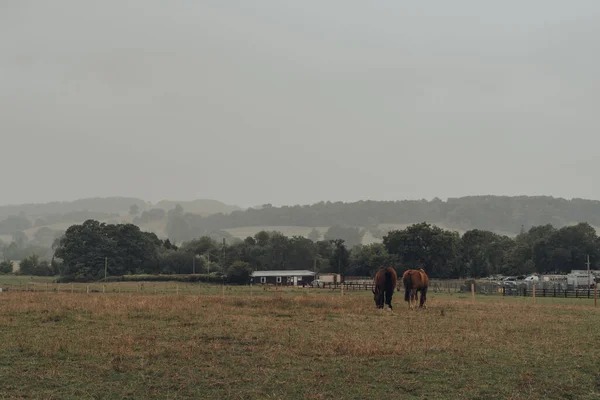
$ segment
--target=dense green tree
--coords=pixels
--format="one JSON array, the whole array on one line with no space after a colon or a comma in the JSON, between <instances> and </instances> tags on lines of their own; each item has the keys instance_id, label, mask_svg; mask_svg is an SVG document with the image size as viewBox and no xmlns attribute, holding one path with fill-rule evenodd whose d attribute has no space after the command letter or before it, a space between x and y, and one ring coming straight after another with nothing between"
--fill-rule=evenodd
<instances>
[{"instance_id":1,"label":"dense green tree","mask_svg":"<svg viewBox=\"0 0 600 400\"><path fill-rule=\"evenodd\" d=\"M589 256L591 265L596 266L600 260L600 249L597 235L595 229L587 223L579 223L579 224L562 228L557 230L553 229L547 229L544 235L539 235L533 240L528 241L531 247L531 258L534 264L535 268L538 272L547 272L551 271L560 272L567 272L574 269L586 269L587 256ZM532 228L528 236L537 233Z\"/></svg>"},{"instance_id":2,"label":"dense green tree","mask_svg":"<svg viewBox=\"0 0 600 400\"><path fill-rule=\"evenodd\" d=\"M303 270L307 269L312 271L317 254L317 249L314 242L310 239L299 236L295 236L289 239L287 246L288 248L288 258L287 267L288 269Z\"/></svg>"},{"instance_id":3,"label":"dense green tree","mask_svg":"<svg viewBox=\"0 0 600 400\"><path fill-rule=\"evenodd\" d=\"M3 274L8 274L13 272L13 262L10 260L6 259L0 262L0 273Z\"/></svg>"},{"instance_id":4,"label":"dense green tree","mask_svg":"<svg viewBox=\"0 0 600 400\"><path fill-rule=\"evenodd\" d=\"M460 252L462 265L459 269L460 275L474 277L482 277L506 272L508 267L507 253L516 243L509 237L496 234L492 232L475 229L466 232L461 239L461 247Z\"/></svg>"},{"instance_id":5,"label":"dense green tree","mask_svg":"<svg viewBox=\"0 0 600 400\"><path fill-rule=\"evenodd\" d=\"M350 264L350 253L348 249L345 244L344 240L340 239L330 241L333 245L333 251L329 260L329 271L331 272L343 274L346 272Z\"/></svg>"},{"instance_id":6,"label":"dense green tree","mask_svg":"<svg viewBox=\"0 0 600 400\"><path fill-rule=\"evenodd\" d=\"M27 257L20 262L19 274L24 275L47 276L51 276L56 275L59 271L55 271L52 264L45 260L40 260L36 254L34 254L28 257Z\"/></svg>"},{"instance_id":7,"label":"dense green tree","mask_svg":"<svg viewBox=\"0 0 600 400\"><path fill-rule=\"evenodd\" d=\"M204 255L210 253L212 257L216 259L220 256L220 252L219 243L215 240L208 236L203 236L201 237L190 241L185 243L181 247L182 251L200 255Z\"/></svg>"},{"instance_id":8,"label":"dense green tree","mask_svg":"<svg viewBox=\"0 0 600 400\"><path fill-rule=\"evenodd\" d=\"M350 261L349 275L358 276L374 276L377 270L383 266L387 266L398 267L398 255L393 255L388 253L384 245L380 243L374 243L367 245L360 245L353 248L351 252Z\"/></svg>"},{"instance_id":9,"label":"dense green tree","mask_svg":"<svg viewBox=\"0 0 600 400\"><path fill-rule=\"evenodd\" d=\"M244 284L249 282L252 271L251 267L247 262L241 261L237 261L230 265L227 269L226 278L228 283L233 283Z\"/></svg>"},{"instance_id":10,"label":"dense green tree","mask_svg":"<svg viewBox=\"0 0 600 400\"><path fill-rule=\"evenodd\" d=\"M158 262L155 270L148 269L149 273L159 272L163 274L189 274L193 272L194 268L194 259L195 255L186 252L163 248L158 254ZM204 260L196 258L195 265L195 269L196 273L201 273L205 272Z\"/></svg>"},{"instance_id":11,"label":"dense green tree","mask_svg":"<svg viewBox=\"0 0 600 400\"><path fill-rule=\"evenodd\" d=\"M73 225L66 232L55 252L56 257L62 258L64 273L69 276L92 277L102 277L104 273L105 258L108 260L108 274L113 275L119 275L146 272L150 269L156 269L158 257L158 248L163 244L154 234L140 231L139 227L129 224L110 225L89 220L80 225Z\"/></svg>"},{"instance_id":12,"label":"dense green tree","mask_svg":"<svg viewBox=\"0 0 600 400\"><path fill-rule=\"evenodd\" d=\"M423 268L432 277L444 278L468 275L462 268L458 258L460 238L458 233L444 230L426 223L418 223L400 231L390 231L383 239L383 243L389 253L397 255L404 268Z\"/></svg>"},{"instance_id":13,"label":"dense green tree","mask_svg":"<svg viewBox=\"0 0 600 400\"><path fill-rule=\"evenodd\" d=\"M255 241L258 246L264 247L268 245L270 240L270 236L268 232L264 231L260 231L254 235L254 237Z\"/></svg>"}]
</instances>

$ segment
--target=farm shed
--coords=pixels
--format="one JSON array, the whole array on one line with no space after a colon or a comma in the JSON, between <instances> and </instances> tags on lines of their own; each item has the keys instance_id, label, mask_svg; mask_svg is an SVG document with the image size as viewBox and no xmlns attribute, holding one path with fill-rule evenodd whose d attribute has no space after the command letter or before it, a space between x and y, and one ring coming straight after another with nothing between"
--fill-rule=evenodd
<instances>
[{"instance_id":1,"label":"farm shed","mask_svg":"<svg viewBox=\"0 0 600 400\"><path fill-rule=\"evenodd\" d=\"M315 273L308 270L273 270L269 271L254 271L251 276L251 282L254 283L266 284L289 285L295 286L311 284L315 277Z\"/></svg>"}]
</instances>

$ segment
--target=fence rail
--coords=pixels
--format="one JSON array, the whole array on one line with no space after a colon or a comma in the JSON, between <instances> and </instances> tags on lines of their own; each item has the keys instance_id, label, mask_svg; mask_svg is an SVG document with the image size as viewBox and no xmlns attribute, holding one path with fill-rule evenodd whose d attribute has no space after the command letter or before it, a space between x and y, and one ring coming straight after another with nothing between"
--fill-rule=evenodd
<instances>
[{"instance_id":1,"label":"fence rail","mask_svg":"<svg viewBox=\"0 0 600 400\"><path fill-rule=\"evenodd\" d=\"M595 289L570 289L548 288L550 289L543 288L541 289L535 289L535 297L574 298L582 298L593 299L595 295ZM501 293L504 296L512 296L533 297L534 291L532 288L502 288Z\"/></svg>"},{"instance_id":2,"label":"fence rail","mask_svg":"<svg viewBox=\"0 0 600 400\"><path fill-rule=\"evenodd\" d=\"M129 293L133 292L146 293L207 293L233 290L233 286L225 285L168 282L129 282L95 283L60 283L24 282L22 283L2 285L0 290L5 291L34 292L110 293ZM345 282L343 283L326 283L318 287L298 287L283 285L269 285L255 284L251 286L244 285L235 289L236 293L258 293L264 290L268 291L287 288L292 289L321 291L325 290L338 291L370 291L374 289L374 283L358 282ZM533 287L504 287L483 282L474 283L474 292L479 295L522 297L532 297L534 292ZM593 299L598 295L594 288L576 289L564 289L560 287L544 287L535 289L535 296L542 298L570 298ZM428 288L429 293L471 293L471 285L461 281L445 281L431 280ZM399 290L404 291L400 284Z\"/></svg>"}]
</instances>

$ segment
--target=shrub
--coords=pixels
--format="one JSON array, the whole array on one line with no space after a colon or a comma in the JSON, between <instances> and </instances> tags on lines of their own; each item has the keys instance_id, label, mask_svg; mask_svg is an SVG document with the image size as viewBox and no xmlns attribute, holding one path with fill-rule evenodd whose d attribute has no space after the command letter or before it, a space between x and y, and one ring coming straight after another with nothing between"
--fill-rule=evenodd
<instances>
[{"instance_id":1,"label":"shrub","mask_svg":"<svg viewBox=\"0 0 600 400\"><path fill-rule=\"evenodd\" d=\"M252 271L248 263L241 261L236 261L228 268L227 273L227 282L230 283L244 284L248 282Z\"/></svg>"},{"instance_id":2,"label":"shrub","mask_svg":"<svg viewBox=\"0 0 600 400\"><path fill-rule=\"evenodd\" d=\"M8 274L13 272L13 265L12 261L8 260L3 260L5 261L0 262L0 273L4 274Z\"/></svg>"}]
</instances>

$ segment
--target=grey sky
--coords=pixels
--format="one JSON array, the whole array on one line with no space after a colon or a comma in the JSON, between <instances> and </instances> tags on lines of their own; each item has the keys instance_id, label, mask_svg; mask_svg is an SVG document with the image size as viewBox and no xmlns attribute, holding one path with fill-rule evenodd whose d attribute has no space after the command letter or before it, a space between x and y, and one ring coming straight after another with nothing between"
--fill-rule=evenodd
<instances>
[{"instance_id":1,"label":"grey sky","mask_svg":"<svg viewBox=\"0 0 600 400\"><path fill-rule=\"evenodd\" d=\"M2 185L0 204L72 199L91 196L138 196L148 200L212 198L239 205L308 203L323 200L442 198L474 194L539 194L600 199L600 188L596 187L600 97L600 1L547 0L488 2L479 0L431 1L270 0L134 1L57 1L0 0L0 114Z\"/></svg>"}]
</instances>

